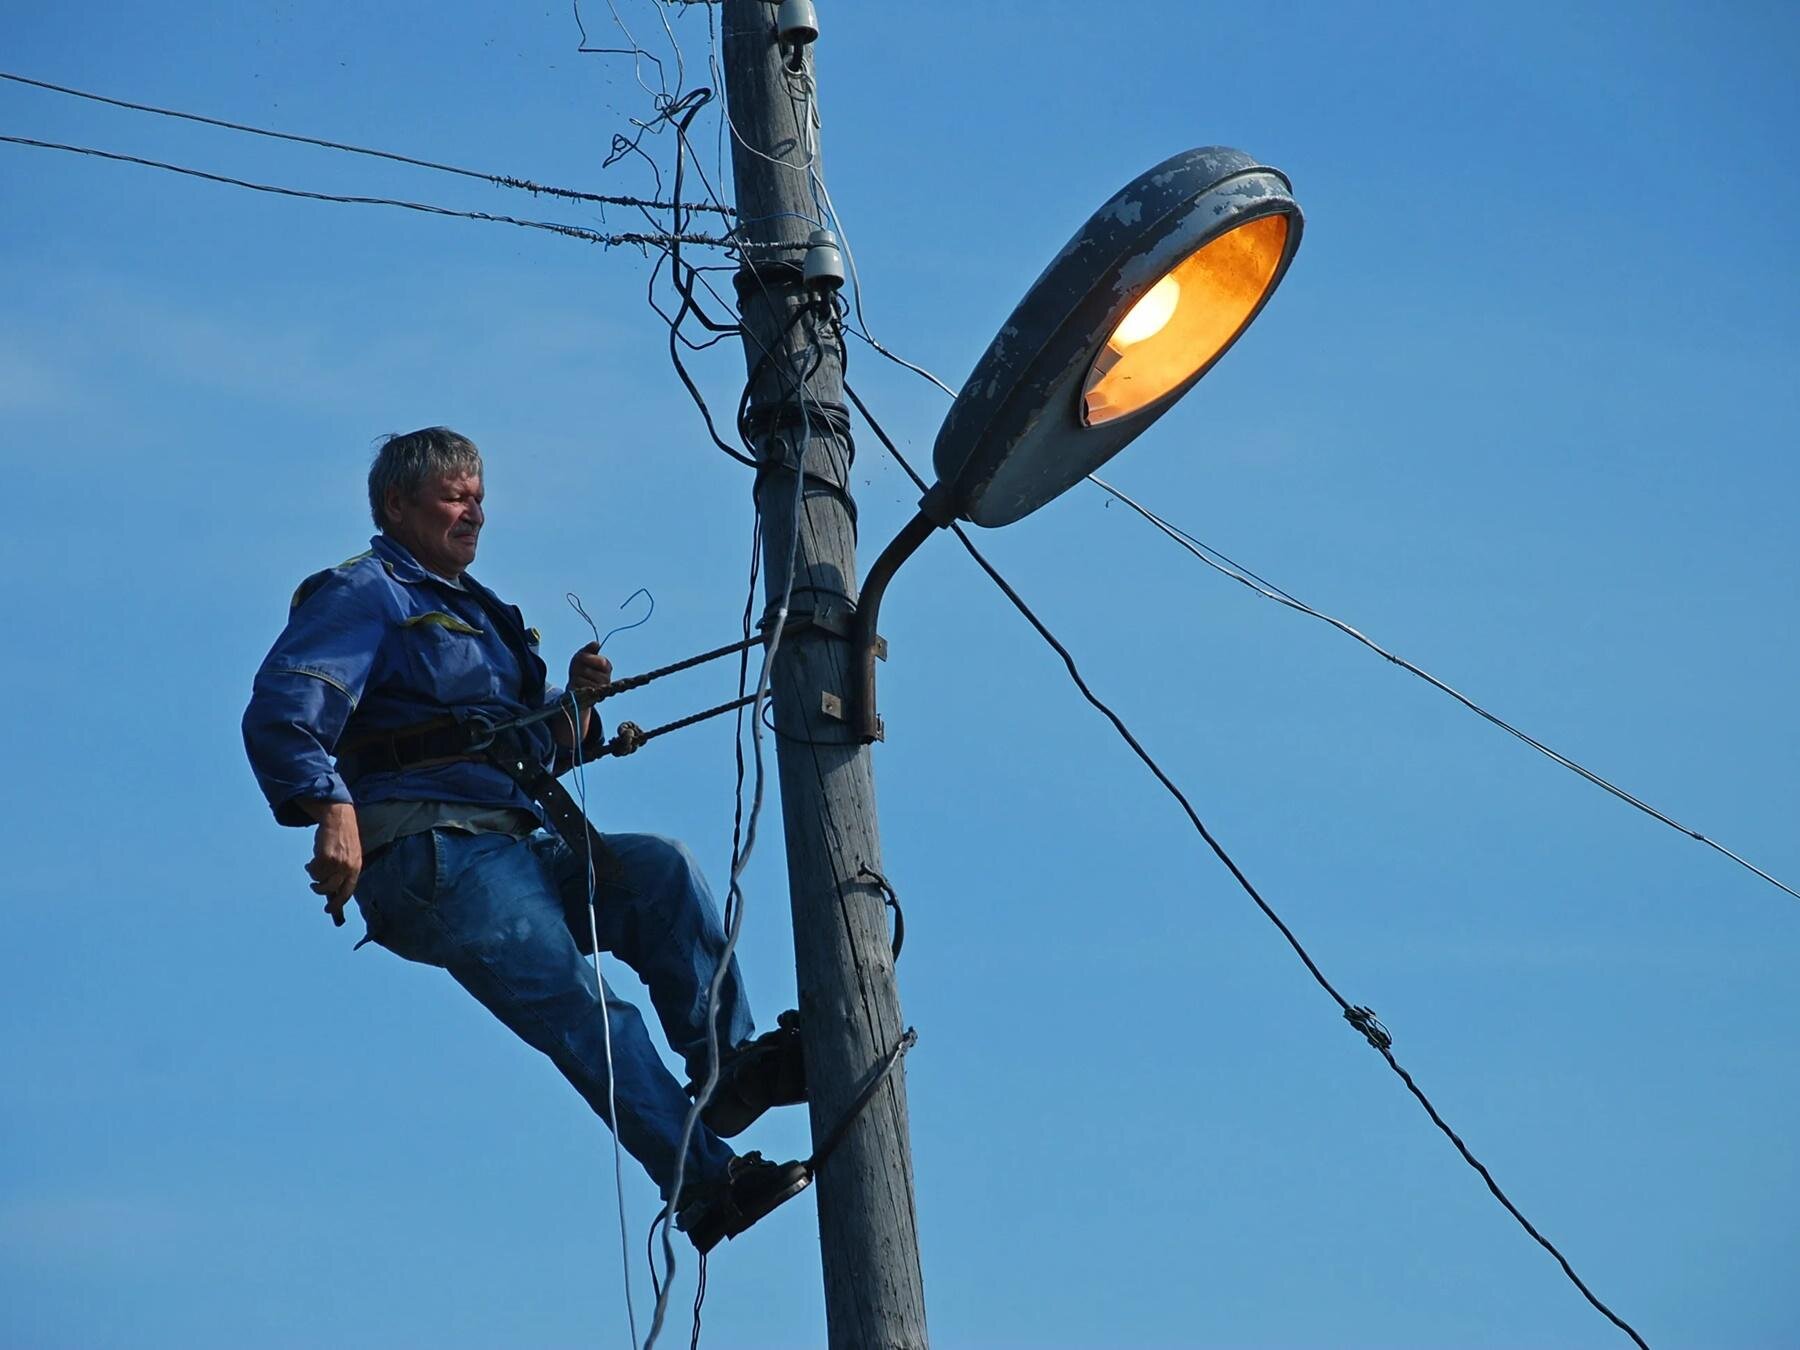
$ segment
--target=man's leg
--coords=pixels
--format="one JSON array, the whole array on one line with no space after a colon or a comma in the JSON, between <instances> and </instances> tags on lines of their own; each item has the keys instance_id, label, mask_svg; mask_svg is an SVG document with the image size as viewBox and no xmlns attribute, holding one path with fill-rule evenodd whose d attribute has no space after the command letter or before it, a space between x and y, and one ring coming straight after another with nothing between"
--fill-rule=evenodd
<instances>
[{"instance_id":1,"label":"man's leg","mask_svg":"<svg viewBox=\"0 0 1800 1350\"><path fill-rule=\"evenodd\" d=\"M604 1120L609 1118L606 1044L601 1001L594 974L572 937L562 898L532 843L501 834L468 835L446 830L404 839L372 863L357 891L375 940L408 959L441 966L522 1039L548 1056ZM626 1000L608 998L604 1007L610 1027L617 1137L666 1192L671 1183L689 1101L656 1052L637 1009ZM726 1178L733 1154L709 1129L697 1125L686 1173L698 1181Z\"/></svg>"},{"instance_id":2,"label":"man's leg","mask_svg":"<svg viewBox=\"0 0 1800 1350\"><path fill-rule=\"evenodd\" d=\"M593 919L602 951L613 953L636 973L645 985L668 1042L696 1081L704 1077L708 1064L706 1017L710 985L721 966L727 939L710 888L690 851L676 840L647 834L608 834L603 837L619 863L618 876L598 885ZM541 833L532 840L563 893L569 927L583 951L592 951L586 862L552 834ZM754 1028L742 975L735 957L723 966L716 1021L721 1056L750 1039Z\"/></svg>"}]
</instances>

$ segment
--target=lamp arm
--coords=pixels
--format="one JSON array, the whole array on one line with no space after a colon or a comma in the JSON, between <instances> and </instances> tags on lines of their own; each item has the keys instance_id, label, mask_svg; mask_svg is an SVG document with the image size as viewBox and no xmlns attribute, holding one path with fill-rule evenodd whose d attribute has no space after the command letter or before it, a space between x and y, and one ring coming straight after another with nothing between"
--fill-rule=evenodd
<instances>
[{"instance_id":1,"label":"lamp arm","mask_svg":"<svg viewBox=\"0 0 1800 1350\"><path fill-rule=\"evenodd\" d=\"M921 510L899 533L879 555L866 576L858 598L854 638L854 654L856 674L854 720L859 737L865 743L881 739L882 731L876 703L876 653L879 610L886 587L897 570L942 523L926 510Z\"/></svg>"}]
</instances>

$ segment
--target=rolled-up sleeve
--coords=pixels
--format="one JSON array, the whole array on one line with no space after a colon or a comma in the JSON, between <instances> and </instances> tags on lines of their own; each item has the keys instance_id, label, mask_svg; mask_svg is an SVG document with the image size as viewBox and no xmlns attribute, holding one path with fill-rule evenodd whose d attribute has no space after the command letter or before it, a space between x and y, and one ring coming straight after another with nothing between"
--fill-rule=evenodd
<instances>
[{"instance_id":1,"label":"rolled-up sleeve","mask_svg":"<svg viewBox=\"0 0 1800 1350\"><path fill-rule=\"evenodd\" d=\"M364 692L389 625L378 597L346 575L332 575L293 610L287 626L257 672L242 724L245 746L254 774L279 823L297 827L314 822L296 803L304 799L349 803L353 800L331 757L346 723Z\"/></svg>"}]
</instances>

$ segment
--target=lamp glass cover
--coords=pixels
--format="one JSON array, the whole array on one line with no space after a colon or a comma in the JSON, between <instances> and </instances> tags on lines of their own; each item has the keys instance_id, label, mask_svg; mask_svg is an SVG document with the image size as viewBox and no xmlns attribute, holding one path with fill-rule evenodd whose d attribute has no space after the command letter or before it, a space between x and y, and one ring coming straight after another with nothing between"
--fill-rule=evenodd
<instances>
[{"instance_id":1,"label":"lamp glass cover","mask_svg":"<svg viewBox=\"0 0 1800 1350\"><path fill-rule=\"evenodd\" d=\"M1081 411L1083 424L1094 427L1132 414L1153 405L1208 365L1234 339L1262 301L1283 257L1289 225L1285 213L1256 217L1215 238L1182 260L1145 292L1121 319L1096 357L1083 386Z\"/></svg>"}]
</instances>

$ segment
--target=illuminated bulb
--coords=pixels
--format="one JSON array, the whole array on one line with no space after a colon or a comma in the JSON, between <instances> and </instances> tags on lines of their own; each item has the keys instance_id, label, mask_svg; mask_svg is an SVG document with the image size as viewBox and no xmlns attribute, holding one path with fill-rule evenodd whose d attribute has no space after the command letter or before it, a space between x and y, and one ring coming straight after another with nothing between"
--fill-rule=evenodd
<instances>
[{"instance_id":1,"label":"illuminated bulb","mask_svg":"<svg viewBox=\"0 0 1800 1350\"><path fill-rule=\"evenodd\" d=\"M1166 275L1141 298L1119 323L1110 340L1110 345L1118 349L1123 349L1153 336L1166 326L1179 304L1181 293L1180 286L1173 273Z\"/></svg>"}]
</instances>

